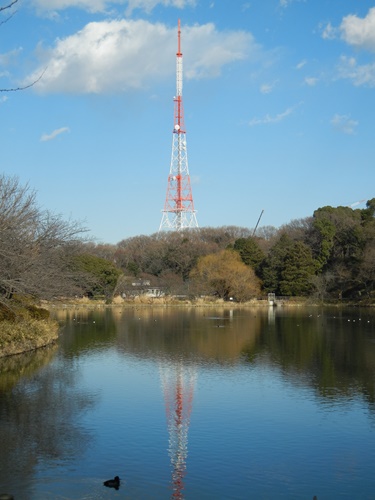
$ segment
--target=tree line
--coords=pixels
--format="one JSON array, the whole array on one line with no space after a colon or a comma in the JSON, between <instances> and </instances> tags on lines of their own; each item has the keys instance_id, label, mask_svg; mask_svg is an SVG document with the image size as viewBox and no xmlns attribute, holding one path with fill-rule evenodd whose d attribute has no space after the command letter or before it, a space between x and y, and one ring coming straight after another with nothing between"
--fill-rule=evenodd
<instances>
[{"instance_id":1,"label":"tree line","mask_svg":"<svg viewBox=\"0 0 375 500\"><path fill-rule=\"evenodd\" d=\"M74 221L65 221L60 217L38 207L35 193L27 186L22 186L16 177L1 175L0 180L0 318L15 318L22 308L31 308L36 300L82 296L112 298L114 294L130 295L135 280L142 280L162 288L166 294L194 297L203 295L244 301L271 293L292 297L313 297L320 300L343 299L372 301L375 297L375 198L367 201L366 208L353 210L349 207L324 207L316 209L311 217L295 220L278 228L268 226L259 228L254 236L254 229L232 226L212 227L174 232L164 232L127 238L116 244L97 244L87 239L87 229Z\"/></svg>"},{"instance_id":2,"label":"tree line","mask_svg":"<svg viewBox=\"0 0 375 500\"><path fill-rule=\"evenodd\" d=\"M281 296L298 297L310 297L320 300L370 300L374 298L375 269L375 198L366 202L366 207L362 209L341 206L337 207L326 206L315 210L312 216L294 220L278 228L268 226L259 228L254 236L253 229L230 226L215 228L204 228L171 233L158 233L148 236L143 235L124 239L116 245L89 245L88 250L93 254L109 260L122 270L123 275L118 286L118 290L126 289L132 279L139 277L148 278L171 294L198 295L215 295L225 299L234 298L240 301L271 293Z\"/></svg>"}]
</instances>

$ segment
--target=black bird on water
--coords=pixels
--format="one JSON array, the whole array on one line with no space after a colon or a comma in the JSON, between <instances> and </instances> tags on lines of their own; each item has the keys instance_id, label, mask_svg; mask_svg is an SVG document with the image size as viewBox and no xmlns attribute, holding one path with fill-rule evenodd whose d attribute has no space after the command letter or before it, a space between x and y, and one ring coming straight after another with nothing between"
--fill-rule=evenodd
<instances>
[{"instance_id":1,"label":"black bird on water","mask_svg":"<svg viewBox=\"0 0 375 500\"><path fill-rule=\"evenodd\" d=\"M115 476L114 479L109 479L111 480L104 481L103 485L107 487L114 488L117 490L119 489L120 485L120 480L119 476Z\"/></svg>"}]
</instances>

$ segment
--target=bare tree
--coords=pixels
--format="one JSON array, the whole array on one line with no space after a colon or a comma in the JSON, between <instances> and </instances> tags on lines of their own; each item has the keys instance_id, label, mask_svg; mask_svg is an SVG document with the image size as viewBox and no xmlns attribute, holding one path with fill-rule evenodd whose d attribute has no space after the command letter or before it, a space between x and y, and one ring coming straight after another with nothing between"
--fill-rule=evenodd
<instances>
[{"instance_id":1,"label":"bare tree","mask_svg":"<svg viewBox=\"0 0 375 500\"><path fill-rule=\"evenodd\" d=\"M21 186L17 178L0 175L0 302L7 307L15 294L26 294L38 298L48 298L74 291L73 286L72 257L81 250L84 230L78 222L64 221L61 217L42 210L37 206L35 193L27 186Z\"/></svg>"}]
</instances>

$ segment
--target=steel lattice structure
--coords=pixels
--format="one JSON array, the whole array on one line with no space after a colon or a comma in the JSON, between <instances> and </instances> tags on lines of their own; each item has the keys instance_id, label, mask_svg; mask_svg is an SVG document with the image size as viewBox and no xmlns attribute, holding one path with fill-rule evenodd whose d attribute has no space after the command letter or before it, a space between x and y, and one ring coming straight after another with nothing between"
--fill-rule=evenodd
<instances>
[{"instance_id":1,"label":"steel lattice structure","mask_svg":"<svg viewBox=\"0 0 375 500\"><path fill-rule=\"evenodd\" d=\"M178 500L183 499L184 479L186 472L186 462L188 451L188 433L195 385L197 376L195 367L186 365L181 361L163 361L160 370L165 401L169 438L169 445L168 449L172 468L172 487L173 491L171 498Z\"/></svg>"},{"instance_id":2,"label":"steel lattice structure","mask_svg":"<svg viewBox=\"0 0 375 500\"><path fill-rule=\"evenodd\" d=\"M184 121L183 101L182 97L183 77L183 58L181 50L181 36L180 19L178 22L178 50L176 54L176 95L174 98L174 124L173 133L171 162L165 204L162 213L162 219L160 224L159 231L167 229L178 231L188 228L198 228L198 224L194 207L188 164L186 136Z\"/></svg>"}]
</instances>

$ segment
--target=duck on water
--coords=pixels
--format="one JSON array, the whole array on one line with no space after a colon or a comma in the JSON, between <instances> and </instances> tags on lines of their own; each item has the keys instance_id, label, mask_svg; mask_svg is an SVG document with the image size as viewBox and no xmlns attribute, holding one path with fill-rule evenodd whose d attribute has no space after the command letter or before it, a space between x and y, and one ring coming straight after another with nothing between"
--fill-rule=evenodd
<instances>
[{"instance_id":1,"label":"duck on water","mask_svg":"<svg viewBox=\"0 0 375 500\"><path fill-rule=\"evenodd\" d=\"M107 487L114 488L117 490L119 489L120 485L120 480L119 476L116 476L112 479L111 479L104 481L103 485Z\"/></svg>"}]
</instances>

